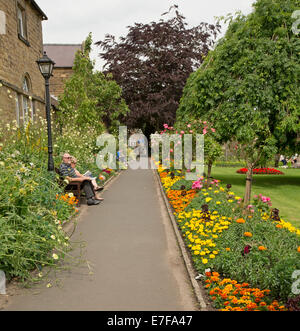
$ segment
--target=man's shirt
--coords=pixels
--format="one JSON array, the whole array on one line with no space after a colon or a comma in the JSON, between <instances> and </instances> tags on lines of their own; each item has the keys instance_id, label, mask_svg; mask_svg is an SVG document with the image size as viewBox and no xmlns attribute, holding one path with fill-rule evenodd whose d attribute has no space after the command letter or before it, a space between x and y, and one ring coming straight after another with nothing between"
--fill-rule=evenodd
<instances>
[{"instance_id":1,"label":"man's shirt","mask_svg":"<svg viewBox=\"0 0 300 331\"><path fill-rule=\"evenodd\" d=\"M70 164L62 163L60 166L59 171L61 176L64 177L68 177L66 176L73 178L77 178L77 176L74 169L72 168Z\"/></svg>"}]
</instances>

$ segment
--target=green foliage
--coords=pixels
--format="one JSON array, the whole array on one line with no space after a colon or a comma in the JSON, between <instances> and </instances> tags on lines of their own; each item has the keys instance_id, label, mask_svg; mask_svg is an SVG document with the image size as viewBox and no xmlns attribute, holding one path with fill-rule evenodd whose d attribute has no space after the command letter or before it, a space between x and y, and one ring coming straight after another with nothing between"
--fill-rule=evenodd
<instances>
[{"instance_id":1,"label":"green foliage","mask_svg":"<svg viewBox=\"0 0 300 331\"><path fill-rule=\"evenodd\" d=\"M0 147L0 270L4 271L8 279L15 277L21 280L34 280L31 271L38 270L48 266L57 267L60 260L66 257L73 244L61 226L72 218L77 212L74 201L64 194L63 187L59 186L57 175L48 172L47 167L48 156L47 139L47 130L46 121L42 119L34 124L29 122L27 126L21 128L14 124L8 124L5 129L0 129L0 138L3 142ZM88 135L84 134L84 129L76 128L66 123L63 134L56 130L53 131L53 138L55 166L60 167L62 153L68 152L78 159L79 170L83 173L89 169L98 178L98 184L102 184L115 173L104 173L96 167L95 156L97 131L91 127ZM99 179L99 174L105 174L103 180ZM76 256L71 258L76 260Z\"/></svg>"},{"instance_id":2,"label":"green foliage","mask_svg":"<svg viewBox=\"0 0 300 331\"><path fill-rule=\"evenodd\" d=\"M183 189L187 191L190 190L191 190L192 186L192 182L184 179L182 179L173 184L173 187L172 185L171 190L182 190L184 185L185 188Z\"/></svg>"},{"instance_id":3,"label":"green foliage","mask_svg":"<svg viewBox=\"0 0 300 331\"><path fill-rule=\"evenodd\" d=\"M213 262L213 268L221 273L225 276L229 276L234 279L240 282L247 281L254 287L265 289L270 289L272 297L286 301L291 294L292 281L292 275L295 270L299 270L300 266L299 254L296 249L300 244L300 240L299 235L292 233L285 229L280 229L276 228L275 224L267 220L263 220L259 217L255 217L247 220L245 224L240 224L233 222L229 227L227 231L224 231L217 241L217 245L222 253L215 258ZM244 254L244 250L247 245L251 246L249 254ZM244 236L244 232L250 232L254 235L250 238ZM259 246L263 246L267 250L260 251ZM230 251L225 250L230 247Z\"/></svg>"},{"instance_id":4,"label":"green foliage","mask_svg":"<svg viewBox=\"0 0 300 331\"><path fill-rule=\"evenodd\" d=\"M63 258L70 248L69 240L62 229L61 225L68 220L75 211L73 206L64 201L56 199L56 195L62 195L62 189L58 185L53 174L47 172L47 148L43 147L47 144L45 127L41 128L29 125L25 128L21 129L15 126L7 127L6 140L0 153L0 259L0 270L3 270L8 278L17 277L22 280L30 278L30 271L39 267L55 265L56 259Z\"/></svg>"},{"instance_id":5,"label":"green foliage","mask_svg":"<svg viewBox=\"0 0 300 331\"><path fill-rule=\"evenodd\" d=\"M59 115L59 120L63 128L66 122L70 122L77 127L92 128L101 133L105 128L112 131L116 130L120 124L118 118L126 115L129 110L125 102L122 98L122 91L115 81L113 81L111 75L105 75L101 72L93 70L95 63L90 60L90 56L92 41L92 36L90 33L84 44L84 49L76 53L73 69L74 73L66 83L64 92L60 99L59 106L60 110Z\"/></svg>"},{"instance_id":6,"label":"green foliage","mask_svg":"<svg viewBox=\"0 0 300 331\"><path fill-rule=\"evenodd\" d=\"M239 142L249 162L254 164L276 152L280 141L286 145L288 134L295 139L299 126L300 83L300 66L299 55L300 43L299 36L294 35L291 30L293 22L291 16L299 4L297 0L284 1L259 0L254 4L255 11L246 17L240 14L236 18L232 19L225 37L220 41L214 50L210 52L199 70L191 75L185 88L177 114L179 120L184 120L192 114L199 118L211 121L224 142L235 139Z\"/></svg>"}]
</instances>

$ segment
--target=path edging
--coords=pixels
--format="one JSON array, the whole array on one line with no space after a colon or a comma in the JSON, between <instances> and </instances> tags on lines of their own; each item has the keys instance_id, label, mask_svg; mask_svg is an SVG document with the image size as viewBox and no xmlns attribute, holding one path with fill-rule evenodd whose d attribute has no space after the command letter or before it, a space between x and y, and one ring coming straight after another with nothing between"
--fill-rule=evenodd
<instances>
[{"instance_id":1,"label":"path edging","mask_svg":"<svg viewBox=\"0 0 300 331\"><path fill-rule=\"evenodd\" d=\"M209 310L207 305L204 299L199 285L195 278L196 274L193 266L189 256L184 242L178 228L177 223L168 200L163 189L159 176L156 169L153 169L154 175L158 183L160 189L160 193L163 198L167 211L169 217L173 227L177 240L179 247L183 257L185 266L190 279L190 281L197 299L200 306L200 310L205 311Z\"/></svg>"}]
</instances>

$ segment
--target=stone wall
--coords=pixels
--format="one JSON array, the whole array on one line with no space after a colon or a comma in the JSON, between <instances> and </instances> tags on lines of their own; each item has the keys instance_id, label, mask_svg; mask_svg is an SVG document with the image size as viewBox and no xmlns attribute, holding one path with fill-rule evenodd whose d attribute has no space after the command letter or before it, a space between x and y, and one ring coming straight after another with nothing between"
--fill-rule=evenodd
<instances>
[{"instance_id":1,"label":"stone wall","mask_svg":"<svg viewBox=\"0 0 300 331\"><path fill-rule=\"evenodd\" d=\"M54 68L53 73L53 77L51 77L50 82L50 91L51 95L53 95L57 98L62 94L63 94L66 81L72 76L73 72L72 68Z\"/></svg>"},{"instance_id":2,"label":"stone wall","mask_svg":"<svg viewBox=\"0 0 300 331\"><path fill-rule=\"evenodd\" d=\"M16 119L17 107L18 106L17 99L23 96L29 100L28 102L34 107L35 111L42 109L45 95L45 82L38 68L36 61L43 56L42 16L31 4L29 0L0 0L0 10L5 17L5 34L0 34L0 96L1 122L12 119ZM18 32L17 6L21 6L24 10L24 19L26 27L26 38L22 38ZM29 83L29 92L23 91L23 83L26 76Z\"/></svg>"}]
</instances>

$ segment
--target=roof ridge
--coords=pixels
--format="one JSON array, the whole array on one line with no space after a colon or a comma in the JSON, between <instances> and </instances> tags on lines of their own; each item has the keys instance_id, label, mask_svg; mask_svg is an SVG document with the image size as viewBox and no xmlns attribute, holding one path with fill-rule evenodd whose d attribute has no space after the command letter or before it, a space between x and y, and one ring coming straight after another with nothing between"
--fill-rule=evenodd
<instances>
[{"instance_id":1,"label":"roof ridge","mask_svg":"<svg viewBox=\"0 0 300 331\"><path fill-rule=\"evenodd\" d=\"M58 43L44 43L43 46L79 46L83 45L81 43L79 44L74 44Z\"/></svg>"}]
</instances>

